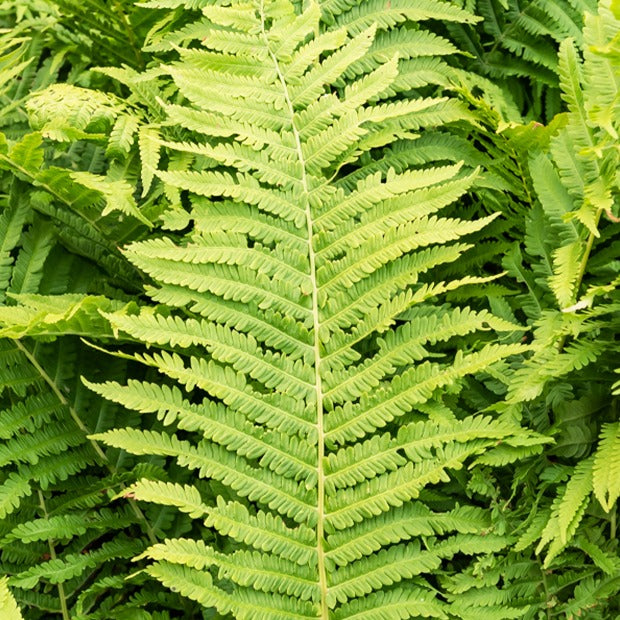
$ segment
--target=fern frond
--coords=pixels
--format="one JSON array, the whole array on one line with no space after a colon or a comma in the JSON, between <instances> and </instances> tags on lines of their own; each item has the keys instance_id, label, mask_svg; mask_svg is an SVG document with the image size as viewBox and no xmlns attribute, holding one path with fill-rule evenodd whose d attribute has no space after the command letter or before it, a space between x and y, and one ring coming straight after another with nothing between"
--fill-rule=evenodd
<instances>
[{"instance_id":1,"label":"fern frond","mask_svg":"<svg viewBox=\"0 0 620 620\"><path fill-rule=\"evenodd\" d=\"M161 561L151 565L146 569L149 574L159 580L169 588L178 590L181 594L199 602L205 607L214 607L222 613L234 613L236 617L246 620L254 619L259 620L285 620L314 618L313 607L309 602L295 600L281 595L260 593L253 590L236 589L232 595L214 584L210 573L181 565L176 565Z\"/></svg>"},{"instance_id":2,"label":"fern frond","mask_svg":"<svg viewBox=\"0 0 620 620\"><path fill-rule=\"evenodd\" d=\"M39 92L29 99L26 105L31 125L34 129L41 131L44 136L61 141L70 139L90 133L97 133L103 129L110 126L122 109L121 104L112 97L101 92L86 89L67 84L55 84L47 89Z\"/></svg>"},{"instance_id":3,"label":"fern frond","mask_svg":"<svg viewBox=\"0 0 620 620\"><path fill-rule=\"evenodd\" d=\"M560 533L560 538L562 542L566 542L567 533L572 524L575 517L575 513L579 510L579 505L582 503L592 490L591 467L593 463L586 461L581 462L576 468L574 473L567 485L565 493L559 506L557 516Z\"/></svg>"},{"instance_id":4,"label":"fern frond","mask_svg":"<svg viewBox=\"0 0 620 620\"><path fill-rule=\"evenodd\" d=\"M253 552L239 551L228 554L218 552L199 541L188 539L174 539L151 547L141 556L156 560L164 560L171 563L184 565L200 570L212 566L218 568L220 578L227 579L240 586L251 587L259 591L279 593L303 601L318 599L317 585L313 577L313 567L294 565L285 560L270 555Z\"/></svg>"},{"instance_id":5,"label":"fern frond","mask_svg":"<svg viewBox=\"0 0 620 620\"><path fill-rule=\"evenodd\" d=\"M145 479L142 479L123 490L120 495L122 497L132 497L138 500L156 502L161 504L173 506L195 518L201 517L207 513L209 509L202 501L200 493L196 487L189 485L183 485Z\"/></svg>"},{"instance_id":6,"label":"fern frond","mask_svg":"<svg viewBox=\"0 0 620 620\"><path fill-rule=\"evenodd\" d=\"M28 471L22 474L10 473L0 486L0 518L4 519L19 507L23 498L27 497L32 494L33 489L30 483L30 476Z\"/></svg>"},{"instance_id":7,"label":"fern frond","mask_svg":"<svg viewBox=\"0 0 620 620\"><path fill-rule=\"evenodd\" d=\"M107 561L117 561L122 558L128 558L140 551L143 545L138 541L121 538L107 543L103 543L99 549L85 554L68 554L62 559L53 559L12 576L9 581L11 585L21 588L33 588L41 579L45 579L54 584L62 583L82 573L85 569Z\"/></svg>"},{"instance_id":8,"label":"fern frond","mask_svg":"<svg viewBox=\"0 0 620 620\"><path fill-rule=\"evenodd\" d=\"M602 426L599 445L595 453L592 468L592 481L594 494L605 510L609 512L620 495L620 481L618 456L620 452L620 424L609 423Z\"/></svg>"},{"instance_id":9,"label":"fern frond","mask_svg":"<svg viewBox=\"0 0 620 620\"><path fill-rule=\"evenodd\" d=\"M125 214L133 216L148 226L152 225L150 221L139 211L132 194L132 188L127 181L121 180L114 181L110 180L105 180L98 175L94 175L87 172L74 172L70 174L73 180L87 188L99 193L106 200L106 206L102 212L102 217L117 209Z\"/></svg>"},{"instance_id":10,"label":"fern frond","mask_svg":"<svg viewBox=\"0 0 620 620\"><path fill-rule=\"evenodd\" d=\"M383 618L386 614L393 613L394 617L407 618L417 616L433 618L447 618L443 606L436 598L433 593L421 588L413 588L401 589L397 588L384 592L374 593L365 597L354 599L340 608L335 616L339 620L346 618L376 620Z\"/></svg>"},{"instance_id":11,"label":"fern frond","mask_svg":"<svg viewBox=\"0 0 620 620\"><path fill-rule=\"evenodd\" d=\"M99 134L112 131L107 152L116 159L108 171L53 167L27 173L51 198L39 210L57 220L51 203L89 221L104 240L114 218L129 215L146 225L160 217L163 233L139 231L122 239L122 257L150 281L140 304L112 305L84 296L54 313L49 301L23 299L28 327L13 324L9 335L49 335L71 328L82 334L106 320L98 340L112 333L124 346L115 356L130 361L136 378L89 378L83 383L95 394L130 411L130 423L93 426L88 440L120 451L120 461L153 457L109 495L147 503L166 541L138 547L146 567L136 579L151 578L217 614L254 620L313 618L449 617L432 572L451 574L479 561L466 556L500 553L510 541L468 500L462 467L485 454L500 463L505 443L512 458L539 450L546 437L522 429L510 416L489 417L511 364L530 349L514 316L502 319L485 309L486 283L500 276L467 254L479 241L500 215L477 194L493 186L464 138L451 138L478 120L467 104L442 88L458 73L440 58L457 50L446 38L419 27L420 22L474 23L478 18L460 6L437 0L304 3L251 1L231 3L157 0L147 6L172 9L152 27L149 51L165 50L166 65L157 60L147 72L111 68L98 74L119 81L131 94L126 103L111 95L78 109L85 92L68 89L65 103L52 90L30 105L42 133L102 144ZM12 576L19 587L71 582L116 558L117 535L84 558L73 551ZM98 530L74 511L16 526L8 538L23 535L35 544L71 526L80 537ZM45 447L44 410L39 420L41 446L18 437L6 459L35 461ZM475 309L446 294L468 285L476 287ZM573 350L572 369L591 354ZM23 407L9 413L16 425L23 417ZM94 502L89 488L76 504ZM143 118L132 114L141 105L149 111ZM81 600L96 598L97 584ZM557 272L564 274L567 261L557 261ZM138 208L140 185L145 206Z\"/></svg>"},{"instance_id":12,"label":"fern frond","mask_svg":"<svg viewBox=\"0 0 620 620\"><path fill-rule=\"evenodd\" d=\"M295 359L309 356L311 349L309 334L305 326L279 313L270 310L264 311L253 303L246 304L227 301L209 293L193 293L182 287L164 285L149 291L153 299L173 307L183 307L189 304L192 311L210 320L214 320L241 332L251 332L254 337L264 343L268 342Z\"/></svg>"},{"instance_id":13,"label":"fern frond","mask_svg":"<svg viewBox=\"0 0 620 620\"><path fill-rule=\"evenodd\" d=\"M242 496L261 503L300 523L307 522L312 523L317 519L311 501L311 493L300 485L272 474L267 471L253 468L240 457L236 458L220 446L205 442L196 447L175 437L151 431L140 431L136 429L122 429L91 436L94 440L104 441L109 444L135 454L144 454L153 453L176 458L179 464L197 470L202 477L212 477L226 483Z\"/></svg>"},{"instance_id":14,"label":"fern frond","mask_svg":"<svg viewBox=\"0 0 620 620\"><path fill-rule=\"evenodd\" d=\"M490 524L484 514L479 510L470 506L458 507L448 513L433 513L422 502L408 502L392 511L354 525L350 529L339 531L329 535L327 539L329 546L327 557L337 565L342 566L375 552L388 545L405 541L421 536L429 536L455 531L463 533L480 533L487 530Z\"/></svg>"},{"instance_id":15,"label":"fern frond","mask_svg":"<svg viewBox=\"0 0 620 620\"><path fill-rule=\"evenodd\" d=\"M434 0L425 0L418 2L413 6L402 0L396 0L387 7L378 0L371 0L361 5L350 0L328 0L321 2L322 10L329 15L335 16L335 23L339 26L345 26L349 32L357 32L369 24L376 23L379 28L388 29L407 20L418 22L430 19L470 23L480 19L457 6L451 5L446 2Z\"/></svg>"},{"instance_id":16,"label":"fern frond","mask_svg":"<svg viewBox=\"0 0 620 620\"><path fill-rule=\"evenodd\" d=\"M441 386L449 385L459 378L475 372L507 356L521 352L526 348L522 345L489 345L482 351L458 357L452 367L442 368L438 365L427 362L396 376L386 385L372 395L363 395L359 402L353 405L336 408L326 419L327 427L326 440L331 443L346 443L384 426L393 419L402 415L412 407L429 399L434 390Z\"/></svg>"},{"instance_id":17,"label":"fern frond","mask_svg":"<svg viewBox=\"0 0 620 620\"><path fill-rule=\"evenodd\" d=\"M280 474L306 480L309 485L315 478L313 456L308 446L298 440L296 436L274 433L270 434L263 438L257 427L251 424L241 415L227 411L225 407L219 407L206 400L199 406L185 400L178 389L135 381L129 381L125 387L113 382L93 385L86 381L86 385L101 395L126 407L143 412L156 412L166 425L176 422L181 429L201 432L207 438L225 445L228 449L248 458L261 458L261 463Z\"/></svg>"},{"instance_id":18,"label":"fern frond","mask_svg":"<svg viewBox=\"0 0 620 620\"><path fill-rule=\"evenodd\" d=\"M100 513L88 514L70 514L51 516L40 519L36 519L17 525L4 539L5 543L17 541L24 543L29 543L51 539L59 540L68 539L75 536L80 536L88 530L104 530L120 529L134 523L136 517L129 511L113 511L104 509Z\"/></svg>"},{"instance_id":19,"label":"fern frond","mask_svg":"<svg viewBox=\"0 0 620 620\"><path fill-rule=\"evenodd\" d=\"M576 467L573 474L566 486L562 495L558 495L553 503L550 520L542 532L540 541L536 549L537 554L541 552L546 545L550 545L545 559L544 566L548 566L553 559L565 546L574 535L577 528L583 517L589 501L592 490L592 457L582 460Z\"/></svg>"},{"instance_id":20,"label":"fern frond","mask_svg":"<svg viewBox=\"0 0 620 620\"><path fill-rule=\"evenodd\" d=\"M25 335L51 337L61 334L81 335L87 337L112 336L112 331L108 322L102 319L101 312L117 309L121 304L100 296L87 296L79 294L71 294L48 296L33 294L17 294L10 293L10 297L20 303L20 317L10 307L0 307L0 333L3 337L20 338Z\"/></svg>"},{"instance_id":21,"label":"fern frond","mask_svg":"<svg viewBox=\"0 0 620 620\"><path fill-rule=\"evenodd\" d=\"M336 601L344 603L351 599L365 595L386 585L391 585L424 572L437 568L440 564L440 558L431 551L421 550L419 542L403 545L397 545L383 550L376 554L337 570L334 576L334 584L330 592L330 606L334 606Z\"/></svg>"},{"instance_id":22,"label":"fern frond","mask_svg":"<svg viewBox=\"0 0 620 620\"><path fill-rule=\"evenodd\" d=\"M40 219L35 219L32 226L22 237L22 249L16 260L8 291L14 294L34 293L38 291L43 275L43 268L55 241L53 233Z\"/></svg>"},{"instance_id":23,"label":"fern frond","mask_svg":"<svg viewBox=\"0 0 620 620\"><path fill-rule=\"evenodd\" d=\"M565 308L569 306L574 302L576 295L575 289L579 275L579 268L582 248L580 242L574 242L556 249L553 254L553 263L554 274L548 279L549 285L556 297L561 308Z\"/></svg>"},{"instance_id":24,"label":"fern frond","mask_svg":"<svg viewBox=\"0 0 620 620\"><path fill-rule=\"evenodd\" d=\"M470 418L466 420L453 422L444 427L424 422L401 426L396 437L392 438L388 435L375 435L372 439L349 448L344 448L330 455L328 462L326 481L330 488L339 488L353 485L370 479L387 471L392 471L405 464L407 459L416 462L423 460L433 449L452 442L466 442L483 438L498 440L510 437L510 427L502 423L494 423L491 419L479 418Z\"/></svg>"},{"instance_id":25,"label":"fern frond","mask_svg":"<svg viewBox=\"0 0 620 620\"><path fill-rule=\"evenodd\" d=\"M416 464L410 462L394 471L376 477L367 483L350 488L337 490L330 499L326 522L330 531L349 528L367 518L371 518L418 497L421 490L424 486L448 480L447 469L460 469L465 459L483 450L487 446L485 441L473 441L466 444L449 444L446 448L437 450L436 454Z\"/></svg>"},{"instance_id":26,"label":"fern frond","mask_svg":"<svg viewBox=\"0 0 620 620\"><path fill-rule=\"evenodd\" d=\"M205 524L214 528L223 535L229 536L235 540L244 543L262 551L274 553L293 562L301 564L314 564L314 532L303 524L291 529L280 517L269 512L258 511L256 515L250 514L245 506L237 502L226 503L218 498L218 504L210 510Z\"/></svg>"}]
</instances>

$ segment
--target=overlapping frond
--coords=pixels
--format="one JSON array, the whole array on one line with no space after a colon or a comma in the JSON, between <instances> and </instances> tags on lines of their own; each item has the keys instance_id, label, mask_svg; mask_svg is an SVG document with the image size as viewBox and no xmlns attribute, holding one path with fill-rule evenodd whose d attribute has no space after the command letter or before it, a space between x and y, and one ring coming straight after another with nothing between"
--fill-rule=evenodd
<instances>
[{"instance_id":1,"label":"overlapping frond","mask_svg":"<svg viewBox=\"0 0 620 620\"><path fill-rule=\"evenodd\" d=\"M618 424L609 423L604 425L601 433L600 442L594 458L593 467L593 490L596 497L604 508L609 511L615 503L620 495L619 479L618 472L619 465L618 460L618 456L620 452L618 445L620 438L618 432Z\"/></svg>"}]
</instances>

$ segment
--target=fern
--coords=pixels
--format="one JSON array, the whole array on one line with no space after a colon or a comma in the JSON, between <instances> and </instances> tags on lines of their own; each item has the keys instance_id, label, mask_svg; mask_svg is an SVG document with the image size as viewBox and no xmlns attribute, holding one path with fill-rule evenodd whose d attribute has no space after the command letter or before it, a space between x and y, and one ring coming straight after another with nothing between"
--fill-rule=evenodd
<instances>
[{"instance_id":1,"label":"fern","mask_svg":"<svg viewBox=\"0 0 620 620\"><path fill-rule=\"evenodd\" d=\"M426 580L416 582L423 588L409 591L408 579L434 570L457 553L491 553L507 545L506 537L489 535L484 545L466 538L480 526L459 524L460 507L432 517L423 503L411 503L427 486L451 480L448 472L501 441L522 443L528 434L512 423L479 416L443 423L426 419L438 387L459 391L462 380L526 349L522 344L486 344L435 362L429 347L485 327L511 332L519 326L486 313L445 306L434 319L427 314L426 299L474 280L466 278L434 284L424 278L436 266L456 260L469 247L459 240L492 222L493 216L468 223L440 212L470 188L476 174L462 174L460 166L363 170L363 153L374 153L422 126L456 121L458 108L445 98L421 98L402 103L382 101L399 75L395 59L361 64L371 53L376 27L365 28L373 7L351 16L346 29L316 35L320 14L316 4L297 14L291 6L259 5L202 9L212 26L205 26L205 52L187 49L165 70L191 105L166 107L171 120L192 132L182 141L153 136L167 152L189 154L185 169L156 170L165 185L189 193L194 230L183 236L134 242L124 250L128 259L152 278L151 298L189 309L193 316L141 308L105 314L114 331L165 350L134 357L165 376L163 385L143 382L88 384L99 394L143 413L155 412L165 425L191 433L186 439L171 431L111 430L92 438L131 453L163 456L226 488L213 505L193 486L143 481L128 488L126 494L180 509L231 540L231 551L221 552L202 539L176 538L145 550L149 574L194 600L238 617L351 617L378 613L382 606L401 611L416 601L443 617L442 606ZM255 68L250 75L218 62L217 54L233 54ZM355 62L362 76L339 91L337 86ZM357 179L340 182L344 167L360 171ZM435 532L462 531L453 538L434 539ZM425 528L416 525L416 509L427 516ZM394 7L394 16L410 16L406 9ZM383 589L398 582L405 590ZM393 23L387 13L379 27ZM424 551L417 539L427 534ZM201 82L207 70L211 86ZM218 232L211 220L225 224Z\"/></svg>"},{"instance_id":2,"label":"fern","mask_svg":"<svg viewBox=\"0 0 620 620\"><path fill-rule=\"evenodd\" d=\"M101 95L92 115L64 100L65 116L59 114L57 92L74 93L80 89L61 85L42 91L57 76L63 54L51 61L41 60L47 25L40 33L5 43L9 54L3 57L3 127L0 170L0 235L2 247L0 288L7 327L14 320L22 326L4 332L0 341L0 415L2 419L0 501L2 552L2 616L9 618L89 617L97 606L112 616L138 609L145 604L119 600L107 580L120 573L122 578L131 572L130 557L144 548L149 535L154 543L153 527L136 504L109 509L109 495L136 476L105 454L101 446L87 439L88 431L112 426L116 410L87 391L78 379L80 367L93 360L92 351L70 337L50 344L59 333L99 333L93 326L107 327L98 311L123 306L97 296L98 303L81 301L84 290L112 291L128 268L115 248L118 222L106 227L95 221L89 209L99 201L97 186L93 192L71 180L71 171L98 170L96 149L75 147L67 154L54 149L35 127L24 128L29 112L33 126L43 128L56 120L57 137L66 140L91 140L85 129L107 130L107 120L116 114L111 98ZM73 318L64 301L80 302L79 329L66 328ZM107 364L103 376L120 378L127 372L124 364ZM30 16L14 30L14 35L29 34L36 17ZM45 338L36 343L23 336L36 333L35 323ZM109 275L88 259L98 254ZM55 293L43 307L40 292ZM73 255L63 245L81 249ZM127 184L128 200L133 200L131 187ZM98 592L89 600L89 588ZM39 92L28 98L28 89ZM24 52L32 56L23 63ZM57 105L51 112L45 105Z\"/></svg>"},{"instance_id":3,"label":"fern","mask_svg":"<svg viewBox=\"0 0 620 620\"><path fill-rule=\"evenodd\" d=\"M32 0L0 3L0 262L0 541L0 606L7 617L96 619L241 618L473 619L579 617L606 620L618 616L617 479L618 178L618 10L615 2L478 0L217 2L210 0L152 0L146 3Z\"/></svg>"},{"instance_id":4,"label":"fern","mask_svg":"<svg viewBox=\"0 0 620 620\"><path fill-rule=\"evenodd\" d=\"M474 3L476 13L482 17L481 28L475 28L458 24L448 25L447 30L461 48L473 57L474 69L479 73L493 78L510 98L531 118L545 118L550 121L560 110L558 82L558 46L567 39L572 38L581 46L583 38L584 12L596 12L596 3L592 0L545 2L503 0L478 0Z\"/></svg>"},{"instance_id":5,"label":"fern","mask_svg":"<svg viewBox=\"0 0 620 620\"><path fill-rule=\"evenodd\" d=\"M0 609L7 620L23 620L23 617L8 587L6 576L0 581L0 586L2 594L2 598L0 600Z\"/></svg>"},{"instance_id":6,"label":"fern","mask_svg":"<svg viewBox=\"0 0 620 620\"><path fill-rule=\"evenodd\" d=\"M605 424L601 432L600 443L593 462L593 489L596 497L608 513L611 509L620 495L617 482L618 480L616 473L618 466L617 462L618 424Z\"/></svg>"},{"instance_id":7,"label":"fern","mask_svg":"<svg viewBox=\"0 0 620 620\"><path fill-rule=\"evenodd\" d=\"M617 21L605 5L600 5L598 16L585 14L583 61L573 40L562 41L559 51L559 82L568 111L550 138L542 135L528 147L529 170L536 199L531 215L526 215L524 252L517 248L503 262L510 274L523 283L520 308L533 324L532 353L515 371L508 382L507 405L516 415L524 417L540 431L555 434L556 444L548 453L552 461L521 468L524 485L517 497L531 496L532 475L544 480L529 518L529 525L514 550L528 554L528 546L537 541L535 552L542 554L540 571L533 565L530 572L540 581L537 590L544 593L544 605L556 608L569 617L600 605L602 618L614 615L613 595L608 594L617 587L617 568L606 559L616 556L614 519L602 518L601 508L612 510L605 494L613 492L601 474L601 463L613 468L611 453L606 449L614 435L616 403L606 408L613 381L607 369L618 350L613 335L617 329L617 269L606 262L614 236L605 215L615 200L617 186L608 171L615 168L615 154L598 145L608 144L615 130L609 121L596 122L589 112L595 99L608 109L600 119L617 119L611 108L615 86L600 83L601 71L618 74L610 56L598 53L617 31ZM563 570L575 571L565 582L554 575ZM594 462L597 470L597 493L592 498ZM515 525L524 518L515 506ZM593 594L599 585L605 594ZM605 438L597 448L596 437ZM583 587L574 587L583 578ZM554 577L544 574L552 569Z\"/></svg>"}]
</instances>

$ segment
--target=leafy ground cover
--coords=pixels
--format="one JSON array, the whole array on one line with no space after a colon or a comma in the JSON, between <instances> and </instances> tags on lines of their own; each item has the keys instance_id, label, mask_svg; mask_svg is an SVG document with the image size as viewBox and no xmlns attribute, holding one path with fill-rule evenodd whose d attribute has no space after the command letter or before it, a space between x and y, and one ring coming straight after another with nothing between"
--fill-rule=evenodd
<instances>
[{"instance_id":1,"label":"leafy ground cover","mask_svg":"<svg viewBox=\"0 0 620 620\"><path fill-rule=\"evenodd\" d=\"M614 620L620 616L617 504L620 493L619 270L620 4L614 0L246 0L4 0L0 5L0 611L1 619L148 620L221 618L245 620L563 619Z\"/></svg>"}]
</instances>

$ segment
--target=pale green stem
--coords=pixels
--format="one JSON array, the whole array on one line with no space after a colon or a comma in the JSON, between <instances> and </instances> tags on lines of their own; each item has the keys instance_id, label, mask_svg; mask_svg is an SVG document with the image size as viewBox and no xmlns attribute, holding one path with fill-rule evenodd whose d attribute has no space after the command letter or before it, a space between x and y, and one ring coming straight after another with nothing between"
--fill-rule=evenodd
<instances>
[{"instance_id":1,"label":"pale green stem","mask_svg":"<svg viewBox=\"0 0 620 620\"><path fill-rule=\"evenodd\" d=\"M276 56L271 49L265 30L264 0L261 0L261 15L262 35L270 56L273 61L278 78L282 86L296 145L297 155L301 165L302 175L300 180L305 194L306 225L308 240L309 271L312 293L313 344L316 398L317 440L317 524L316 528L318 576L320 596L320 620L329 620L328 593L328 585L325 556L325 534L324 530L325 512L325 477L324 466L325 454L323 394L321 372L321 358L319 334L320 330L320 320L318 304L318 287L316 279L316 259L313 243L313 220L309 198L309 187L307 177L305 160L299 132L294 123L294 109L285 79Z\"/></svg>"},{"instance_id":2,"label":"pale green stem","mask_svg":"<svg viewBox=\"0 0 620 620\"><path fill-rule=\"evenodd\" d=\"M64 585L61 581L57 586L62 616L64 620L70 620L70 616L67 604L67 601L64 589ZM49 516L47 511L44 497L42 491L39 489L38 494L40 506L43 512L45 520L48 520ZM48 539L48 544L50 552L50 558L54 561L57 557L55 548L52 538Z\"/></svg>"},{"instance_id":3,"label":"pale green stem","mask_svg":"<svg viewBox=\"0 0 620 620\"><path fill-rule=\"evenodd\" d=\"M547 619L550 620L551 616L551 610L549 606L550 597L550 593L548 587L545 570L542 565L539 559L537 557L537 561L542 578L542 583L545 596L545 611Z\"/></svg>"}]
</instances>

